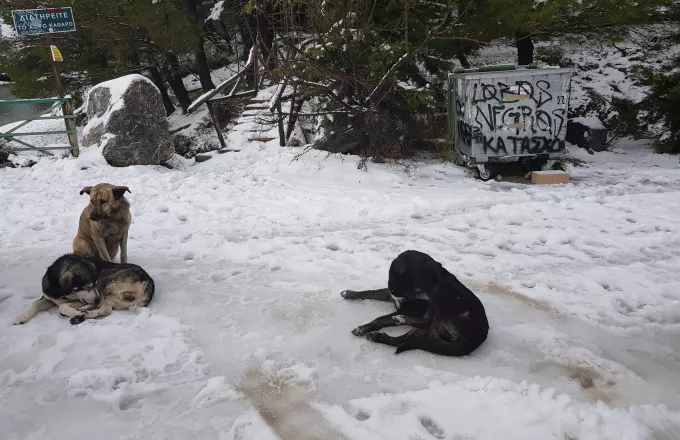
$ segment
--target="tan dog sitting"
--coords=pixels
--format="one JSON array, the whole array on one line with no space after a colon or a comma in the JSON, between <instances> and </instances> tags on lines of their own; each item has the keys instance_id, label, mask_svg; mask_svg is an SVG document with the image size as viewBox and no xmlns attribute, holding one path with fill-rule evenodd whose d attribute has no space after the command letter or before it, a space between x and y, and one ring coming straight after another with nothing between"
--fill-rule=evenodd
<instances>
[{"instance_id":1,"label":"tan dog sitting","mask_svg":"<svg viewBox=\"0 0 680 440\"><path fill-rule=\"evenodd\" d=\"M95 257L112 263L120 248L120 263L127 263L127 246L128 232L131 221L131 216L129 208L129 203L124 196L125 192L131 192L127 186L115 186L104 182L91 187L86 187L81 190L80 194L88 193L90 197L90 204L82 211L79 221L78 231L73 243L73 253L77 255Z\"/></svg>"}]
</instances>

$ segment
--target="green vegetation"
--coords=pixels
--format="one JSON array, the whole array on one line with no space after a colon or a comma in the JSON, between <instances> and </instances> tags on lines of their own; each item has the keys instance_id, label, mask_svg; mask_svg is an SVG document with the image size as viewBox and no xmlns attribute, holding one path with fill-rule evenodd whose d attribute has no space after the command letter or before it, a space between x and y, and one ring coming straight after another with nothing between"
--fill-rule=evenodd
<instances>
[{"instance_id":1,"label":"green vegetation","mask_svg":"<svg viewBox=\"0 0 680 440\"><path fill-rule=\"evenodd\" d=\"M63 0L58 5L73 7L78 31L54 37L64 56L64 83L69 93L76 95L88 85L132 72L144 72L160 87L169 114L178 106L185 110L196 94L186 90L182 78L192 74L198 78L203 92L214 87L209 70L246 59L254 42L258 42L273 77L297 85L296 93L309 101L314 98L316 112L332 112L318 124L337 139L327 139L329 150L355 151L376 156L401 153L419 139L443 137L442 116L445 112L445 77L455 65L470 66L468 56L492 40L500 39L517 48L518 61L566 66L572 63L556 46L534 50L533 42L554 38L585 37L615 43L626 37L626 29L658 23L678 25L678 7L675 0L437 0L226 0L218 2L199 0ZM639 81L650 87L651 95L642 105L630 107L625 102L613 103L620 108L617 124L626 135L635 132L644 123L664 126L659 149L678 152L680 120L675 111L680 94L676 64L665 72L637 71ZM51 70L44 36L0 41L0 71L12 77L15 96L34 97L54 94ZM11 24L10 9L28 9L45 5L37 0L0 0L0 18Z\"/></svg>"}]
</instances>

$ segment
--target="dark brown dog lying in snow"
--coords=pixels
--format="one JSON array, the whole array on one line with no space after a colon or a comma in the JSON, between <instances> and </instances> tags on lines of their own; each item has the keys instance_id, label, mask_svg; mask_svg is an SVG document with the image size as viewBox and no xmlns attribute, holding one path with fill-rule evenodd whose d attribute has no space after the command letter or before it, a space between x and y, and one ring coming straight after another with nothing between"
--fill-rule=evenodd
<instances>
[{"instance_id":1,"label":"dark brown dog lying in snow","mask_svg":"<svg viewBox=\"0 0 680 440\"><path fill-rule=\"evenodd\" d=\"M396 354L409 350L419 349L438 354L450 356L463 356L469 354L479 347L487 338L489 326L484 307L480 300L452 274L445 269L441 264L425 253L411 250L402 253L391 264L387 289L360 291L345 290L340 295L349 300L370 299L384 301L393 301L397 309L394 313L380 317L369 323L358 327L351 332L357 336L365 336L371 341L397 347ZM415 328L402 336L394 337L378 331L382 328L407 324Z\"/></svg>"}]
</instances>

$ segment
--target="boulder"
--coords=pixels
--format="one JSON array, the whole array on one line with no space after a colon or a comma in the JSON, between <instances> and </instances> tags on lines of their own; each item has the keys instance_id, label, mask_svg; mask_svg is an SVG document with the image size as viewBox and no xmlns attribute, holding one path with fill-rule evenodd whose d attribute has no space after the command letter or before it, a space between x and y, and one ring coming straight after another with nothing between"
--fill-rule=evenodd
<instances>
[{"instance_id":1,"label":"boulder","mask_svg":"<svg viewBox=\"0 0 680 440\"><path fill-rule=\"evenodd\" d=\"M85 147L97 145L102 149L102 154L109 164L115 166L146 165L156 165L168 162L174 153L172 141L160 92L152 81L141 75L133 74L98 84L91 89L87 98L87 111L88 123L84 129L82 143Z\"/></svg>"}]
</instances>

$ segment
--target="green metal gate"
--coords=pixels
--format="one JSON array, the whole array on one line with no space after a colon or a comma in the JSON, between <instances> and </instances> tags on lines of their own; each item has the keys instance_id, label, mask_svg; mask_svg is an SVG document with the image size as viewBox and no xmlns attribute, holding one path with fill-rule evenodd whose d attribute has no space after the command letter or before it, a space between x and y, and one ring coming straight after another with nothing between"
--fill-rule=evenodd
<instances>
[{"instance_id":1,"label":"green metal gate","mask_svg":"<svg viewBox=\"0 0 680 440\"><path fill-rule=\"evenodd\" d=\"M0 131L0 139L4 138L22 145L24 147L14 148L3 148L4 151L38 151L51 156L53 154L46 150L69 150L74 157L78 157L79 151L77 132L70 98L48 98L44 99L12 100L0 101L0 107L37 104L52 104L51 108L46 111L42 111L35 115L29 118L24 118L7 123L10 124L20 122L18 125L14 126L7 131ZM65 130L60 130L41 132L17 132L17 130L34 121L47 120L54 120L57 119L63 119L65 123ZM68 145L51 145L47 147L37 147L25 141L17 138L44 135L54 135L57 134L65 134L68 138ZM62 116L51 116L51 112L61 106L62 110Z\"/></svg>"}]
</instances>

